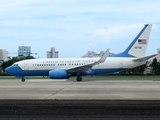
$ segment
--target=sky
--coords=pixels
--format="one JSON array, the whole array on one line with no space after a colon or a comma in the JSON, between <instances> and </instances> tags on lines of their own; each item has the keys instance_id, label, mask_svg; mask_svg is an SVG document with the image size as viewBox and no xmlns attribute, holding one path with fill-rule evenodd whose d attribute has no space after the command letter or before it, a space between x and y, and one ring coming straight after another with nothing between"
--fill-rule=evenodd
<instances>
[{"instance_id":1,"label":"sky","mask_svg":"<svg viewBox=\"0 0 160 120\"><path fill-rule=\"evenodd\" d=\"M102 0L0 0L0 49L4 49L9 52L9 56L16 56L16 53L18 53L18 46L31 46L32 53L37 53L38 55L32 55L35 57L46 58L46 51L49 51L51 47L55 47L58 52L59 50L59 57L62 58L80 57L87 53L87 51L94 51L98 53L107 49L110 48L110 52L114 53L118 53L124 51L144 26L144 24L153 24L149 43L146 55L154 54L157 53L157 48L160 48L160 1L158 0Z\"/></svg>"}]
</instances>

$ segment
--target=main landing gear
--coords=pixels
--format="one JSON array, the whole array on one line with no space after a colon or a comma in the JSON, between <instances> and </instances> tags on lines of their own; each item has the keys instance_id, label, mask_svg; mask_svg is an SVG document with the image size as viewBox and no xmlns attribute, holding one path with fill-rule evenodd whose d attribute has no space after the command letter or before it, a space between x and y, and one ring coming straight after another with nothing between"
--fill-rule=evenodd
<instances>
[{"instance_id":1,"label":"main landing gear","mask_svg":"<svg viewBox=\"0 0 160 120\"><path fill-rule=\"evenodd\" d=\"M21 81L24 82L25 82L25 78L22 78Z\"/></svg>"},{"instance_id":2,"label":"main landing gear","mask_svg":"<svg viewBox=\"0 0 160 120\"><path fill-rule=\"evenodd\" d=\"M81 82L82 81L82 77L78 76L77 78L77 82Z\"/></svg>"}]
</instances>

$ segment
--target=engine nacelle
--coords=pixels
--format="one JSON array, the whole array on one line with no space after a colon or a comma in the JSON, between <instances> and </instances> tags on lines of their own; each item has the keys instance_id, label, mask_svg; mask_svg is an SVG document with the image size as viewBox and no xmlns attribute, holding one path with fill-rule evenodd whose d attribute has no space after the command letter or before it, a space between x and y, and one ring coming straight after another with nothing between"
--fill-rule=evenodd
<instances>
[{"instance_id":1,"label":"engine nacelle","mask_svg":"<svg viewBox=\"0 0 160 120\"><path fill-rule=\"evenodd\" d=\"M50 80L51 79L67 79L68 77L67 71L65 70L53 70L49 71Z\"/></svg>"}]
</instances>

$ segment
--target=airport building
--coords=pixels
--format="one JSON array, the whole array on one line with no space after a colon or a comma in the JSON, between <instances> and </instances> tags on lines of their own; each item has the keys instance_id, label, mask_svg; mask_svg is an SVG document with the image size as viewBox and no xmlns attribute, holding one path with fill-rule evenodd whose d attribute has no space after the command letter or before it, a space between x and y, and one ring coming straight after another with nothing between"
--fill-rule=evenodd
<instances>
[{"instance_id":1,"label":"airport building","mask_svg":"<svg viewBox=\"0 0 160 120\"><path fill-rule=\"evenodd\" d=\"M51 47L50 51L48 51L46 52L47 56L47 58L58 58L59 57L59 53L60 52L56 51L54 47Z\"/></svg>"},{"instance_id":2,"label":"airport building","mask_svg":"<svg viewBox=\"0 0 160 120\"><path fill-rule=\"evenodd\" d=\"M24 57L32 55L31 54L31 47L29 46L19 46L18 51L18 55L19 57L23 57L24 55Z\"/></svg>"},{"instance_id":3,"label":"airport building","mask_svg":"<svg viewBox=\"0 0 160 120\"><path fill-rule=\"evenodd\" d=\"M157 57L157 62L160 62L160 48L157 49L157 54L156 59Z\"/></svg>"},{"instance_id":4,"label":"airport building","mask_svg":"<svg viewBox=\"0 0 160 120\"><path fill-rule=\"evenodd\" d=\"M0 50L0 65L5 61L9 60L8 59L8 51L1 49Z\"/></svg>"}]
</instances>

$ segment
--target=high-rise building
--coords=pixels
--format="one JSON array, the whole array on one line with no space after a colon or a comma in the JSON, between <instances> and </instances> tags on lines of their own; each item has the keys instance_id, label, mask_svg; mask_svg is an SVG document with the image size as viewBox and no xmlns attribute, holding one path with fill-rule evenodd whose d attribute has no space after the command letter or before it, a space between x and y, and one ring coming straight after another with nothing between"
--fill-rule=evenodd
<instances>
[{"instance_id":1,"label":"high-rise building","mask_svg":"<svg viewBox=\"0 0 160 120\"><path fill-rule=\"evenodd\" d=\"M3 62L8 60L8 51L1 49L0 50L0 64L4 63Z\"/></svg>"},{"instance_id":2,"label":"high-rise building","mask_svg":"<svg viewBox=\"0 0 160 120\"><path fill-rule=\"evenodd\" d=\"M25 56L30 56L31 54L31 47L29 46L19 46L18 51L18 56L22 57L24 56L27 57Z\"/></svg>"},{"instance_id":3,"label":"high-rise building","mask_svg":"<svg viewBox=\"0 0 160 120\"><path fill-rule=\"evenodd\" d=\"M47 51L46 54L47 54L47 58L58 58L59 57L58 53L60 52L56 51L54 47L51 47L50 51Z\"/></svg>"}]
</instances>

